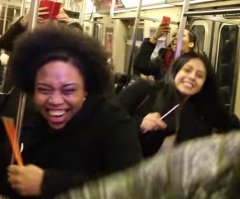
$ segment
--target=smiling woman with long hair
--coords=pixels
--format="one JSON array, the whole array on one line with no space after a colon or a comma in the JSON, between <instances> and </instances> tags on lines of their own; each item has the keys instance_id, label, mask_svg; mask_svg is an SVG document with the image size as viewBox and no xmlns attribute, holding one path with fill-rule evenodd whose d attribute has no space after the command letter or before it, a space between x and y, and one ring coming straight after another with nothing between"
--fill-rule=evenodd
<instances>
[{"instance_id":1,"label":"smiling woman with long hair","mask_svg":"<svg viewBox=\"0 0 240 199\"><path fill-rule=\"evenodd\" d=\"M213 68L208 58L204 55L199 53L192 52L183 54L173 62L164 79L158 82L153 82L141 81L136 83L122 91L119 95L119 100L133 118L137 121L143 132L140 132L140 139L143 152L146 157L151 156L157 152L161 146L166 136L175 135L176 137L175 143L179 143L193 138L205 136L211 134L213 129L220 131L226 131L240 128L240 124L238 119L233 119L224 108L218 96L218 87L216 83ZM178 106L173 112L163 119L161 117L178 104Z\"/></svg>"}]
</instances>

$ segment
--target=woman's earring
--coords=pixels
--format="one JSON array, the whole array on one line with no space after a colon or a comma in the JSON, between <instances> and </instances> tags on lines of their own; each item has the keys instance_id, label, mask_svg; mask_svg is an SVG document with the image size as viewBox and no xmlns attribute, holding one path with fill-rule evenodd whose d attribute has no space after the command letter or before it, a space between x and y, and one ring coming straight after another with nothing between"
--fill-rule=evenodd
<instances>
[{"instance_id":1,"label":"woman's earring","mask_svg":"<svg viewBox=\"0 0 240 199\"><path fill-rule=\"evenodd\" d=\"M86 99L86 98L85 96L83 99L83 103Z\"/></svg>"}]
</instances>

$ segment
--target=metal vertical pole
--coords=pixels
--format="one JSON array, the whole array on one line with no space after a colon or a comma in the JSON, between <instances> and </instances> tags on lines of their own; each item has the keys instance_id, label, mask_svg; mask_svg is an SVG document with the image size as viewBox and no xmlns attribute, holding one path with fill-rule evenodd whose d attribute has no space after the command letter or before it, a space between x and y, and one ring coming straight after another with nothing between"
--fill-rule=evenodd
<instances>
[{"instance_id":1,"label":"metal vertical pole","mask_svg":"<svg viewBox=\"0 0 240 199\"><path fill-rule=\"evenodd\" d=\"M25 8L26 0L22 0L20 12L20 16L24 16L25 14Z\"/></svg>"},{"instance_id":2,"label":"metal vertical pole","mask_svg":"<svg viewBox=\"0 0 240 199\"><path fill-rule=\"evenodd\" d=\"M235 57L235 64L233 80L232 93L230 104L231 104L230 108L230 112L233 113L234 113L236 99L237 91L237 85L239 77L239 70L240 60L238 55L240 54L240 48L239 41L237 47L235 54L236 52ZM237 27L239 27L238 30L238 38L240 38L240 26Z\"/></svg>"},{"instance_id":3,"label":"metal vertical pole","mask_svg":"<svg viewBox=\"0 0 240 199\"><path fill-rule=\"evenodd\" d=\"M27 93L20 93L19 100L17 116L16 123L16 129L18 141L20 141L19 140L21 133L22 124L24 115L25 108L27 95L25 94ZM32 0L31 3L29 16L28 27L28 31L32 31L35 27L37 22L38 15L38 11L39 3L40 0Z\"/></svg>"},{"instance_id":4,"label":"metal vertical pole","mask_svg":"<svg viewBox=\"0 0 240 199\"><path fill-rule=\"evenodd\" d=\"M62 0L62 7L67 10L69 10L69 0Z\"/></svg>"},{"instance_id":5,"label":"metal vertical pole","mask_svg":"<svg viewBox=\"0 0 240 199\"><path fill-rule=\"evenodd\" d=\"M176 50L175 55L175 59L179 57L181 53L182 43L184 34L184 30L186 25L187 20L187 16L184 16L185 12L189 9L189 6L190 0L185 0L183 5L182 12L180 20L180 24L178 32L178 38Z\"/></svg>"},{"instance_id":6,"label":"metal vertical pole","mask_svg":"<svg viewBox=\"0 0 240 199\"><path fill-rule=\"evenodd\" d=\"M110 18L114 18L114 11L116 3L116 0L112 0L110 11Z\"/></svg>"},{"instance_id":7,"label":"metal vertical pole","mask_svg":"<svg viewBox=\"0 0 240 199\"><path fill-rule=\"evenodd\" d=\"M137 13L135 21L133 33L132 40L132 46L130 56L128 63L128 70L127 74L130 76L131 75L132 65L134 53L136 41L136 39L138 28L140 17L141 10L142 4L142 0L139 0L138 9L137 8Z\"/></svg>"},{"instance_id":8,"label":"metal vertical pole","mask_svg":"<svg viewBox=\"0 0 240 199\"><path fill-rule=\"evenodd\" d=\"M67 2L68 4L68 8L69 10L73 10L73 4L72 0L68 0ZM71 7L71 5L72 5L72 6Z\"/></svg>"},{"instance_id":9,"label":"metal vertical pole","mask_svg":"<svg viewBox=\"0 0 240 199\"><path fill-rule=\"evenodd\" d=\"M82 2L80 14L80 24L83 25L84 18L84 14L85 10L86 0L82 0ZM93 6L94 6L94 5L93 4Z\"/></svg>"},{"instance_id":10,"label":"metal vertical pole","mask_svg":"<svg viewBox=\"0 0 240 199\"><path fill-rule=\"evenodd\" d=\"M39 5L40 0L32 0L31 2L30 9L29 18L28 27L28 31L32 31L35 27L37 22L38 15L38 11Z\"/></svg>"},{"instance_id":11,"label":"metal vertical pole","mask_svg":"<svg viewBox=\"0 0 240 199\"><path fill-rule=\"evenodd\" d=\"M6 3L4 16L3 27L2 34L4 34L6 30L7 17L8 13L8 8L9 0L6 0Z\"/></svg>"}]
</instances>

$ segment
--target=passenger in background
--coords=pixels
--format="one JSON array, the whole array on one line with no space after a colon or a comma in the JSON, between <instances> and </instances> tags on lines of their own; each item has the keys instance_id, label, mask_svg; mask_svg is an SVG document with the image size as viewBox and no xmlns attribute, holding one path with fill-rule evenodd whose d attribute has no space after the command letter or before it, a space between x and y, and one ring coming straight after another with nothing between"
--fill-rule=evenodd
<instances>
[{"instance_id":1,"label":"passenger in background","mask_svg":"<svg viewBox=\"0 0 240 199\"><path fill-rule=\"evenodd\" d=\"M216 83L215 76L211 63L206 56L195 52L182 54L171 66L163 80L156 82L141 81L132 85L125 89L118 95L120 103L127 109L129 113L138 123L142 130L139 135L142 148L145 157L154 155L160 148L164 140L168 141L167 136L174 135L172 140L175 144L198 137L209 135L216 129L220 132L224 131L228 131L232 129L240 129L240 124L238 118L233 117L226 112L218 97L218 88ZM162 120L161 117L178 104L180 106Z\"/></svg>"},{"instance_id":2,"label":"passenger in background","mask_svg":"<svg viewBox=\"0 0 240 199\"><path fill-rule=\"evenodd\" d=\"M0 100L0 115L2 115L15 118L17 114L18 105L18 101L20 92L15 86L13 82L12 72L10 67L7 67L5 77L4 86L2 91L3 93L7 93L11 92L8 96L8 97L3 100ZM29 13L24 16L19 18L7 31L0 39L0 48L3 48L10 52L10 54L13 49L13 43L14 41L19 35L27 30L27 26L29 22ZM53 20L61 25L68 25L70 19L67 14L63 11L59 11L61 12L56 16L56 20ZM46 11L46 7L39 7L37 26L43 25L46 21L50 21L48 20L43 20L42 16L49 13L50 12ZM32 115L34 111L33 104L31 99L27 98L27 105L25 114L25 118L27 118ZM71 23L70 22L69 27L73 27ZM80 23L78 27L79 28L81 29Z\"/></svg>"},{"instance_id":3,"label":"passenger in background","mask_svg":"<svg viewBox=\"0 0 240 199\"><path fill-rule=\"evenodd\" d=\"M84 34L78 34L65 26L61 27L53 24L47 24L31 32L27 32L18 38L8 65L13 68L13 72L16 83L27 94L32 95L38 111L30 123L23 126L20 142L24 144L24 148L22 152L24 166L10 165L7 171L3 164L4 156L1 147L0 176L0 194L6 195L12 198L27 198L31 196L39 198L52 198L74 186L79 185L87 181L109 173L129 167L141 160L141 151L138 138L138 127L125 111L112 98L110 102L105 98L104 94L112 82L109 68L107 66L107 56L99 42ZM5 133L2 128L0 137ZM0 142L0 147L4 146Z\"/></svg>"},{"instance_id":4,"label":"passenger in background","mask_svg":"<svg viewBox=\"0 0 240 199\"><path fill-rule=\"evenodd\" d=\"M133 67L135 71L138 71L143 74L149 76L149 75L154 76L154 79L157 80L161 79L165 74L170 65L170 64L173 60L176 49L178 34L174 33L170 44L164 49L161 48L157 57L151 60L151 56L156 46L157 42L158 39L163 36L169 34L170 30L169 24L162 22L154 34L151 38L145 38L142 43L135 57ZM196 44L196 37L194 33L189 30L185 29L184 31L184 35L182 45L181 53L185 53L193 51Z\"/></svg>"},{"instance_id":5,"label":"passenger in background","mask_svg":"<svg viewBox=\"0 0 240 199\"><path fill-rule=\"evenodd\" d=\"M3 95L3 88L5 80L5 78L6 74L5 76L8 61L9 57L9 56L4 50L0 50L0 98L2 93ZM1 103L0 104L0 110L1 108ZM0 100L1 101L1 98Z\"/></svg>"},{"instance_id":6,"label":"passenger in background","mask_svg":"<svg viewBox=\"0 0 240 199\"><path fill-rule=\"evenodd\" d=\"M69 22L68 25L68 27L72 28L74 31L81 33L83 33L83 29L82 25L78 22Z\"/></svg>"},{"instance_id":7,"label":"passenger in background","mask_svg":"<svg viewBox=\"0 0 240 199\"><path fill-rule=\"evenodd\" d=\"M29 13L27 13L27 14L21 17L14 23L11 26L2 36L0 39L0 48L2 48L10 52L12 51L14 41L19 35L27 30L27 26L29 21ZM67 23L69 22L69 18L67 14L63 11L62 11L56 16L56 20L60 22ZM44 23L44 21L41 17L42 15L50 13L45 10L48 8L44 7L40 7L42 8L39 8L38 17L38 24L40 24Z\"/></svg>"}]
</instances>

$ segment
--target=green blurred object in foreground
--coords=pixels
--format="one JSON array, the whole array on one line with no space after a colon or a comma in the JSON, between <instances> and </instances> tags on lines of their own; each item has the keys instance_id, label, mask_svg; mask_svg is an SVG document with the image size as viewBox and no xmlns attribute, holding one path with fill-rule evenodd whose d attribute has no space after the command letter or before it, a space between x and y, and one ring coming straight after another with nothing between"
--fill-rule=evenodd
<instances>
[{"instance_id":1,"label":"green blurred object in foreground","mask_svg":"<svg viewBox=\"0 0 240 199\"><path fill-rule=\"evenodd\" d=\"M158 154L152 158L134 167L127 170L99 180L88 183L81 187L70 190L69 192L61 195L56 199L240 199L240 132L225 135L208 137L191 141L183 144L176 148L170 153Z\"/></svg>"}]
</instances>

